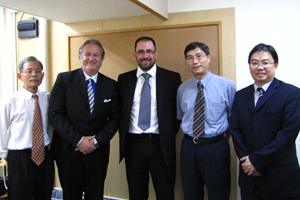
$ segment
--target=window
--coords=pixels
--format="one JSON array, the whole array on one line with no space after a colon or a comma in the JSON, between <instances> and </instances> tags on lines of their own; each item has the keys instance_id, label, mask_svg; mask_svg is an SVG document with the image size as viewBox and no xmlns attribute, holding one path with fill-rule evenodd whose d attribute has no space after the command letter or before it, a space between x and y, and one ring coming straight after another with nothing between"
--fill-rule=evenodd
<instances>
[{"instance_id":1,"label":"window","mask_svg":"<svg viewBox=\"0 0 300 200\"><path fill-rule=\"evenodd\" d=\"M0 100L16 91L16 75L15 42L15 11L7 8L0 7L0 63Z\"/></svg>"}]
</instances>

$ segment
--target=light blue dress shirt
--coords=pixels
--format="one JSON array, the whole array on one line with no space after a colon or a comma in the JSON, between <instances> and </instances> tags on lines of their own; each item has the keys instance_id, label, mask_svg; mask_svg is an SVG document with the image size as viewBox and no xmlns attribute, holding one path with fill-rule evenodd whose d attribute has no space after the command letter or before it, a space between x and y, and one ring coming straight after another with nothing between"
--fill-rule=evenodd
<instances>
[{"instance_id":1,"label":"light blue dress shirt","mask_svg":"<svg viewBox=\"0 0 300 200\"><path fill-rule=\"evenodd\" d=\"M205 134L201 136L204 138L208 138L217 136L225 132L229 128L228 119L231 114L231 110L234 97L236 90L235 84L230 80L224 77L212 74L209 70L209 72L201 81L203 85L203 90L205 97ZM182 120L181 127L182 131L186 134L192 137L195 137L193 130L194 110L196 97L198 92L197 83L200 81L194 77L193 77L180 85L177 95L177 119Z\"/></svg>"}]
</instances>

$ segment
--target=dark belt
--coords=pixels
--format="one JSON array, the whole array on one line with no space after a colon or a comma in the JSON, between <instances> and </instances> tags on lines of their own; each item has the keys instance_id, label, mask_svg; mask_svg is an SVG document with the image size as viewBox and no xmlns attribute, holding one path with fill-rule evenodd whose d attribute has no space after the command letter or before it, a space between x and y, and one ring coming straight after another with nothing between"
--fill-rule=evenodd
<instances>
[{"instance_id":1,"label":"dark belt","mask_svg":"<svg viewBox=\"0 0 300 200\"><path fill-rule=\"evenodd\" d=\"M193 137L188 136L190 135L185 134L185 138L189 140L193 141L194 144L209 143L216 143L222 141L224 138L224 133L223 133L219 135L214 137L208 138L200 138L196 139Z\"/></svg>"},{"instance_id":2,"label":"dark belt","mask_svg":"<svg viewBox=\"0 0 300 200\"><path fill-rule=\"evenodd\" d=\"M18 150L12 149L7 150L9 151L31 151L31 148L28 148L24 149L16 149ZM48 150L48 146L49 145L45 146L45 150Z\"/></svg>"},{"instance_id":3,"label":"dark belt","mask_svg":"<svg viewBox=\"0 0 300 200\"><path fill-rule=\"evenodd\" d=\"M159 134L147 133L137 134L129 133L130 136L132 136L136 137L140 139L151 139L159 136Z\"/></svg>"}]
</instances>

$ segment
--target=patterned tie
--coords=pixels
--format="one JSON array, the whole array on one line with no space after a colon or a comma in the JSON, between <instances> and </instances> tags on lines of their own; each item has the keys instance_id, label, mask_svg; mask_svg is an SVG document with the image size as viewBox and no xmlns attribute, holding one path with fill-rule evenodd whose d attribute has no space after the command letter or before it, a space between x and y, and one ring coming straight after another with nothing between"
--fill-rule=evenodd
<instances>
[{"instance_id":1,"label":"patterned tie","mask_svg":"<svg viewBox=\"0 0 300 200\"><path fill-rule=\"evenodd\" d=\"M256 105L260 102L261 98L264 94L265 91L264 90L262 87L258 87L257 90L259 93L259 95Z\"/></svg>"},{"instance_id":2,"label":"patterned tie","mask_svg":"<svg viewBox=\"0 0 300 200\"><path fill-rule=\"evenodd\" d=\"M89 102L90 108L90 112L92 115L92 113L94 109L94 93L92 85L92 81L94 80L90 79L89 78L89 82L87 87L88 89L87 88Z\"/></svg>"},{"instance_id":3,"label":"patterned tie","mask_svg":"<svg viewBox=\"0 0 300 200\"><path fill-rule=\"evenodd\" d=\"M203 90L203 84L200 82L198 82L198 92L195 103L194 119L193 130L194 134L196 139L200 138L201 135L204 134L205 130L205 109L204 111L205 100Z\"/></svg>"},{"instance_id":4,"label":"patterned tie","mask_svg":"<svg viewBox=\"0 0 300 200\"><path fill-rule=\"evenodd\" d=\"M145 81L142 88L140 102L140 107L139 114L138 125L143 131L147 130L150 126L150 119L151 113L150 115L151 105L151 95L150 88L149 79L151 76L151 75L147 73L143 74Z\"/></svg>"},{"instance_id":5,"label":"patterned tie","mask_svg":"<svg viewBox=\"0 0 300 200\"><path fill-rule=\"evenodd\" d=\"M33 121L32 138L32 148L31 157L32 161L38 165L39 165L44 161L45 157L44 137L43 130L43 126L40 108L38 98L38 96L36 95L31 96L35 99L35 104Z\"/></svg>"}]
</instances>

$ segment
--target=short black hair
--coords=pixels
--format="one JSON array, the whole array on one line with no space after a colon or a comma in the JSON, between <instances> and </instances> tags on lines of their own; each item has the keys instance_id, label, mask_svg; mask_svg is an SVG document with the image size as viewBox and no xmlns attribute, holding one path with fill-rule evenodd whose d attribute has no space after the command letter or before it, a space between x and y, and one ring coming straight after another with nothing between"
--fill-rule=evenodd
<instances>
[{"instance_id":1,"label":"short black hair","mask_svg":"<svg viewBox=\"0 0 300 200\"><path fill-rule=\"evenodd\" d=\"M139 38L138 38L135 43L134 50L135 52L137 45L137 43L140 41L152 41L152 42L154 46L154 50L156 50L156 44L153 38L147 36L143 36Z\"/></svg>"},{"instance_id":2,"label":"short black hair","mask_svg":"<svg viewBox=\"0 0 300 200\"><path fill-rule=\"evenodd\" d=\"M33 56L30 56L25 58L19 63L18 68L19 72L22 72L24 64L24 63L32 61L40 62L39 63L41 66L42 71L43 69L43 65L37 58Z\"/></svg>"},{"instance_id":3,"label":"short black hair","mask_svg":"<svg viewBox=\"0 0 300 200\"><path fill-rule=\"evenodd\" d=\"M251 50L251 52L249 54L248 60L248 64L250 64L250 61L251 57L254 53L259 51L260 52L270 52L270 54L271 54L273 58L275 63L278 63L278 55L274 47L273 46L262 43L261 43L257 45Z\"/></svg>"},{"instance_id":4,"label":"short black hair","mask_svg":"<svg viewBox=\"0 0 300 200\"><path fill-rule=\"evenodd\" d=\"M105 51L101 43L100 42L100 41L93 39L89 39L91 40L86 40L81 46L79 49L79 51L78 58L81 59L81 54L82 56L83 48L86 46L84 45L91 44L98 45L100 47L101 51L101 59L103 60L105 55Z\"/></svg>"},{"instance_id":5,"label":"short black hair","mask_svg":"<svg viewBox=\"0 0 300 200\"><path fill-rule=\"evenodd\" d=\"M203 51L204 51L206 55L210 55L210 51L208 46L206 44L198 42L193 42L189 44L188 44L185 49L184 52L185 58L187 58L187 55L185 54L191 50L195 50L193 49L199 48Z\"/></svg>"}]
</instances>

